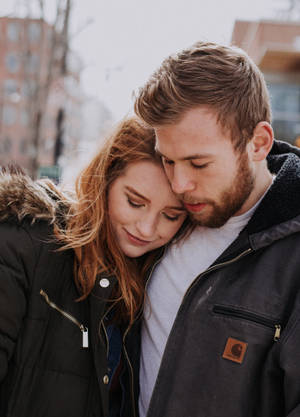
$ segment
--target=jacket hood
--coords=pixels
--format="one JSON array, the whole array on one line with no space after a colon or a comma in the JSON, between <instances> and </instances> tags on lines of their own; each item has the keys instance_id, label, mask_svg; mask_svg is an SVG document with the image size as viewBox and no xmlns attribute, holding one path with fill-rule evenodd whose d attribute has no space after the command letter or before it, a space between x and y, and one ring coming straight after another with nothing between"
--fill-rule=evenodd
<instances>
[{"instance_id":1,"label":"jacket hood","mask_svg":"<svg viewBox=\"0 0 300 417\"><path fill-rule=\"evenodd\" d=\"M61 192L50 180L44 180L34 181L20 170L15 168L3 168L0 172L0 221L9 220L16 220L20 222L26 218L30 218L33 224L37 220L44 220L53 224L57 217L67 205L71 198L66 198L66 195Z\"/></svg>"},{"instance_id":2,"label":"jacket hood","mask_svg":"<svg viewBox=\"0 0 300 417\"><path fill-rule=\"evenodd\" d=\"M276 176L272 185L249 222L246 228L246 230L250 237L251 246L257 249L289 235L300 231L300 149L286 143L285 142L275 141L271 151L267 159L269 170Z\"/></svg>"}]
</instances>

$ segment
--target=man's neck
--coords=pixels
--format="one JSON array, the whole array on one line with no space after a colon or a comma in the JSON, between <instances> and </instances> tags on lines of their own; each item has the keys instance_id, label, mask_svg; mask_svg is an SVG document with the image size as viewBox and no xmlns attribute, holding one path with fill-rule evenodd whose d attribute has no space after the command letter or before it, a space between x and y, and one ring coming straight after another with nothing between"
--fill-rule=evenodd
<instances>
[{"instance_id":1,"label":"man's neck","mask_svg":"<svg viewBox=\"0 0 300 417\"><path fill-rule=\"evenodd\" d=\"M265 169L258 178L256 178L255 182L254 187L250 195L242 207L235 215L235 216L239 216L245 213L253 207L262 197L271 185L273 181L273 177L267 167Z\"/></svg>"}]
</instances>

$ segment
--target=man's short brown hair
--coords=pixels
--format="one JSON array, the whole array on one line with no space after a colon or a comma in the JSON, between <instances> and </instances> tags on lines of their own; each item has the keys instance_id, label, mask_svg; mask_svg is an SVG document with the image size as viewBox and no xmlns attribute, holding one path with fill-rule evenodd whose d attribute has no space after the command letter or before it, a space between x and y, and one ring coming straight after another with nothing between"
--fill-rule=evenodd
<instances>
[{"instance_id":1,"label":"man's short brown hair","mask_svg":"<svg viewBox=\"0 0 300 417\"><path fill-rule=\"evenodd\" d=\"M251 137L256 126L261 121L271 122L271 112L268 91L262 74L258 68L245 52L238 48L224 46L212 43L197 42L193 46L165 59L161 65L139 91L135 104L135 111L144 121L155 127L174 123L180 120L187 110L199 106L206 106L215 111L218 120L223 128L230 131L233 143L236 149L243 149Z\"/></svg>"}]
</instances>

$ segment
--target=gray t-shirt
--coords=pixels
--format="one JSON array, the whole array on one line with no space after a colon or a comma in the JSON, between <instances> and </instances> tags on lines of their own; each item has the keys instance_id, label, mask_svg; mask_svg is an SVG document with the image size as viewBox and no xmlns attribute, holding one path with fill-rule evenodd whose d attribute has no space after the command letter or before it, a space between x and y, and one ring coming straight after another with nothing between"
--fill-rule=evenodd
<instances>
[{"instance_id":1,"label":"gray t-shirt","mask_svg":"<svg viewBox=\"0 0 300 417\"><path fill-rule=\"evenodd\" d=\"M185 293L190 285L198 275L209 267L236 238L247 223L263 197L250 210L239 216L232 217L226 224L219 228L197 227L188 238L171 246L162 260L156 268L147 287L147 295L145 305L141 336L140 386L139 407L140 417L146 417L152 393L159 369L162 357L168 337Z\"/></svg>"}]
</instances>

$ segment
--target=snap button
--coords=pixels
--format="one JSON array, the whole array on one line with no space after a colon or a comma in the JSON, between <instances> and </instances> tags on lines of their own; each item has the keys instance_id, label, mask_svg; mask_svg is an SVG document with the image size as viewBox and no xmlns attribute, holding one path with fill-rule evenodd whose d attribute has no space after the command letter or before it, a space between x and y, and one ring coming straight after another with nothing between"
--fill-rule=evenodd
<instances>
[{"instance_id":1,"label":"snap button","mask_svg":"<svg viewBox=\"0 0 300 417\"><path fill-rule=\"evenodd\" d=\"M104 288L107 288L110 284L109 280L107 278L103 278L99 281L99 285Z\"/></svg>"},{"instance_id":2,"label":"snap button","mask_svg":"<svg viewBox=\"0 0 300 417\"><path fill-rule=\"evenodd\" d=\"M103 383L107 385L109 383L109 379L108 375L104 375L103 379Z\"/></svg>"}]
</instances>

